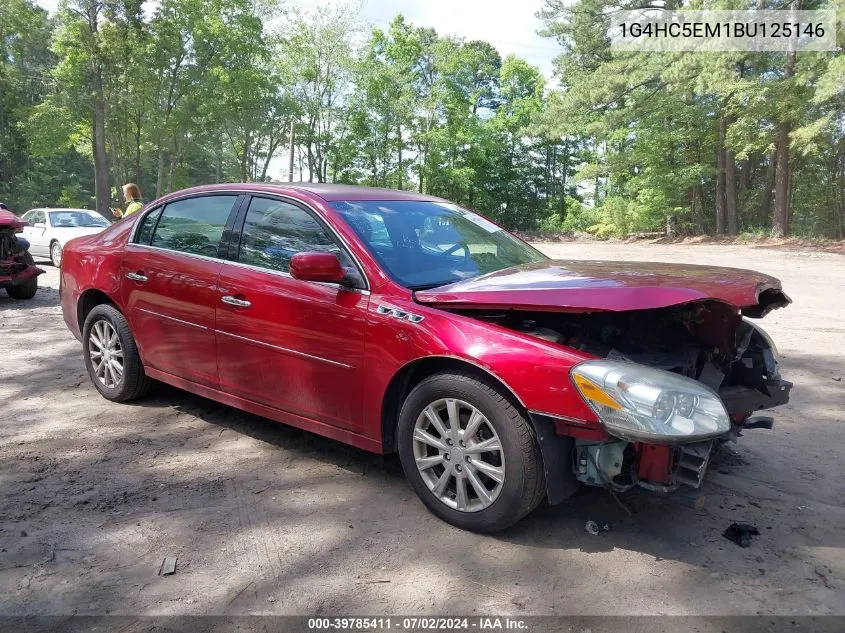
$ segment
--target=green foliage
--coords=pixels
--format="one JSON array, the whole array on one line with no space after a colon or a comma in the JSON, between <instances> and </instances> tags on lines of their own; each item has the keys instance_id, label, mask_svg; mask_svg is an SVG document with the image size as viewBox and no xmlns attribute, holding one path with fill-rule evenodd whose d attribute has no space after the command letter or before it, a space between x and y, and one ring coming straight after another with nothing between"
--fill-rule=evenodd
<instances>
[{"instance_id":1,"label":"green foliage","mask_svg":"<svg viewBox=\"0 0 845 633\"><path fill-rule=\"evenodd\" d=\"M791 67L783 53L663 54L618 53L611 50L605 33L610 12L639 5L623 0L546 0L540 14L547 35L561 45L555 88L550 90L538 69L513 55L503 59L490 43L442 35L396 16L386 28L363 31L354 5L331 4L298 11L277 0L163 0L153 4L132 0L67 0L53 19L29 0L6 0L0 6L0 199L22 210L37 204L93 206L98 189L100 205L124 206L118 186L136 181L149 199L175 189L207 182L268 180L271 172L287 172L291 128L294 132L293 178L409 189L458 201L514 229L595 233L599 238L672 227L682 234L727 230L715 207L730 208L737 232L771 231L776 149L780 138L788 138L789 228L794 234L842 237L845 212L845 69L841 39L834 53L798 53ZM712 8L769 7L769 0L696 0L671 6ZM811 0L804 8L842 8L842 0Z\"/></svg>"},{"instance_id":2,"label":"green foliage","mask_svg":"<svg viewBox=\"0 0 845 633\"><path fill-rule=\"evenodd\" d=\"M538 125L548 133L577 135L594 150L594 155L579 171L583 179L591 181L596 220L588 229L599 235L622 235L632 231L661 230L671 223L679 232L696 233L734 230L716 220L717 197L724 200L727 215L735 208L736 230L773 225L774 155L780 127L788 130L789 225L794 233L843 237L845 210L845 116L842 87L845 76L840 29L839 49L830 53L798 53L791 70L785 53L689 53L651 54L612 51L605 34L610 13L640 6L625 0L547 0L539 15L546 24L545 34L558 40L565 52L555 61L562 88L552 96ZM767 3L710 0L673 4L670 8L784 8ZM836 9L842 14L842 0L824 0L802 5L803 9Z\"/></svg>"}]
</instances>

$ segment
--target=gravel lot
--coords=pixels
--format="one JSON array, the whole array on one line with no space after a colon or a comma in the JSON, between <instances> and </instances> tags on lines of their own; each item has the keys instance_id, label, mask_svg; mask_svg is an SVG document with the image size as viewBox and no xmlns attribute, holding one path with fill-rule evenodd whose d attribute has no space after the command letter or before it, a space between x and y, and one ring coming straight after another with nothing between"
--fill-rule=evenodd
<instances>
[{"instance_id":1,"label":"gravel lot","mask_svg":"<svg viewBox=\"0 0 845 633\"><path fill-rule=\"evenodd\" d=\"M837 254L727 246L565 243L539 246L556 257L691 262L753 268L778 276L795 304L764 319L783 356L783 376L796 382L792 403L777 410L774 431L751 431L713 465L703 489L662 497L635 491L623 499L636 512L631 516L603 490L588 490L562 506L543 507L505 534L487 537L462 532L428 515L405 482L397 458L371 455L165 386L157 386L148 398L128 405L110 404L88 383L78 343L64 327L58 302L58 272L47 264L34 302L14 302L0 295L0 615L124 614L128 615L209 614L581 614L845 614L845 467L841 458L845 439L845 258ZM762 533L744 550L720 536L732 521L754 522ZM593 537L583 530L587 519L610 524L610 530ZM165 556L179 557L175 575L156 575Z\"/></svg>"}]
</instances>

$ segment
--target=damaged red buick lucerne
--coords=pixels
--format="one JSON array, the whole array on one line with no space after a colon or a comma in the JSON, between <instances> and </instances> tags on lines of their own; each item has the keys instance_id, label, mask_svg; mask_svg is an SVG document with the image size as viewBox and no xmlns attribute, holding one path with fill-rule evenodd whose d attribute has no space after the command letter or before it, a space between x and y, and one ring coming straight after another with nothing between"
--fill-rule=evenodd
<instances>
[{"instance_id":1,"label":"damaged red buick lucerne","mask_svg":"<svg viewBox=\"0 0 845 633\"><path fill-rule=\"evenodd\" d=\"M622 491L638 486L659 492L700 485L714 450L749 428L771 428L772 420L753 413L787 402L791 385L779 375L776 347L753 321L790 302L777 279L747 270L672 264L553 260L477 214L442 199L400 191L305 183L217 185L193 188L165 196L96 235L73 239L65 248L61 272L61 303L66 324L82 343L90 379L104 397L121 402L142 396L152 379L377 453L398 452L406 476L425 505L441 519L470 530L490 533L512 525L545 500L555 505L584 484Z\"/></svg>"}]
</instances>

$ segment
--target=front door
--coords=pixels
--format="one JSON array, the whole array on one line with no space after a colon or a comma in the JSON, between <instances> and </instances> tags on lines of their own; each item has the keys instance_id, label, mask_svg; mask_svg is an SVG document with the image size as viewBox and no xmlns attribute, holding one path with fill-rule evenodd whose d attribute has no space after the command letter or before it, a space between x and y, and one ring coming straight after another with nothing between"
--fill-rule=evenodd
<instances>
[{"instance_id":1,"label":"front door","mask_svg":"<svg viewBox=\"0 0 845 633\"><path fill-rule=\"evenodd\" d=\"M122 262L122 299L143 363L147 366L215 389L219 386L214 335L217 279L221 264L218 254L224 230L235 206L237 195L209 195L176 200L154 210L144 216L132 242L127 245Z\"/></svg>"},{"instance_id":2,"label":"front door","mask_svg":"<svg viewBox=\"0 0 845 633\"><path fill-rule=\"evenodd\" d=\"M239 244L235 243L229 253L231 261L223 264L219 275L216 308L218 367L221 389L231 394L310 419L348 429L362 429L361 377L368 293L334 284L309 282L293 279L288 272L291 255L305 251L333 251L347 268L355 265L322 222L309 210L292 202L266 197L252 197L245 216Z\"/></svg>"},{"instance_id":3,"label":"front door","mask_svg":"<svg viewBox=\"0 0 845 633\"><path fill-rule=\"evenodd\" d=\"M42 257L49 256L49 246L46 239L47 227L47 220L45 211L41 210L33 210L22 216L30 225L23 228L23 235L30 244L30 253L34 256Z\"/></svg>"}]
</instances>

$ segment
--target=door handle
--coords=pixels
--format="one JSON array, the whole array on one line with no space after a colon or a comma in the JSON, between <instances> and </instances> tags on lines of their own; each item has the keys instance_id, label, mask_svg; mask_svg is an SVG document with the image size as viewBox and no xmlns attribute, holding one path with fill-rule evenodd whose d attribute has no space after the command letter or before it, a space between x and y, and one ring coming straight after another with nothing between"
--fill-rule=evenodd
<instances>
[{"instance_id":1,"label":"door handle","mask_svg":"<svg viewBox=\"0 0 845 633\"><path fill-rule=\"evenodd\" d=\"M148 281L148 277L140 273L134 273L130 272L125 275L128 279L142 283Z\"/></svg>"},{"instance_id":2,"label":"door handle","mask_svg":"<svg viewBox=\"0 0 845 633\"><path fill-rule=\"evenodd\" d=\"M248 308L251 306L251 302L246 300L236 298L236 297L228 295L224 295L221 299L223 303L234 306L244 308Z\"/></svg>"}]
</instances>

